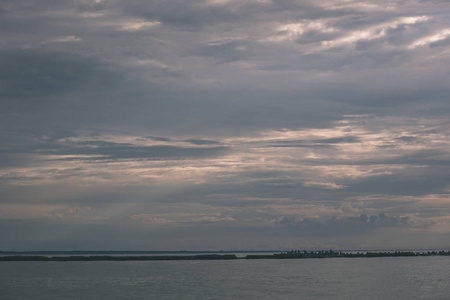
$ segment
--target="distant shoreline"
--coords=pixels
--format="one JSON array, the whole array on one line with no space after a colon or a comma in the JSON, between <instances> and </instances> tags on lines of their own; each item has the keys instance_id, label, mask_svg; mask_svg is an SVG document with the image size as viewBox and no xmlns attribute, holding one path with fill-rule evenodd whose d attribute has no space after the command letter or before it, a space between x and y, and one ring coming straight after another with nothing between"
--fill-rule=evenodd
<instances>
[{"instance_id":1,"label":"distant shoreline","mask_svg":"<svg viewBox=\"0 0 450 300\"><path fill-rule=\"evenodd\" d=\"M75 261L139 261L184 260L226 260L249 259L299 259L322 258L336 258L340 257L347 258L353 258L392 257L407 257L430 256L450 256L450 251L429 251L425 252L403 251L367 252L348 252L328 250L312 251L305 251L293 250L295 251L282 252L269 255L265 254L249 254L240 258L234 254L207 254L185 255L124 255L114 252L117 256L111 255L61 255L61 252L46 252L47 255L31 255L23 253L18 255L16 251L9 255L4 252L0 252L0 261L56 261L60 262ZM251 251L247 252L243 251L238 253L258 253L255 251ZM185 253L187 252L174 252L174 254ZM263 253L264 251L258 252Z\"/></svg>"},{"instance_id":2,"label":"distant shoreline","mask_svg":"<svg viewBox=\"0 0 450 300\"><path fill-rule=\"evenodd\" d=\"M177 251L160 250L154 251L156 250L71 250L67 251L53 250L46 251L46 250L32 251L0 251L0 256L3 255L140 255L152 255L159 254L163 255L186 254L226 254L237 253L241 254L252 253L279 253L284 251L282 250L218 250L214 251L202 250L175 250ZM427 250L436 250L434 249L424 249ZM354 251L352 250L345 250L348 251Z\"/></svg>"}]
</instances>

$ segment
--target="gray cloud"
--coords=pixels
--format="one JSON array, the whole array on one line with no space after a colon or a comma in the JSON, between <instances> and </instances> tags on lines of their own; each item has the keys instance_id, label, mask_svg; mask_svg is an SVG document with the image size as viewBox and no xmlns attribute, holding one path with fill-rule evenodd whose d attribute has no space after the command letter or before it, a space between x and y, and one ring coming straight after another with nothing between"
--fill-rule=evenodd
<instances>
[{"instance_id":1,"label":"gray cloud","mask_svg":"<svg viewBox=\"0 0 450 300\"><path fill-rule=\"evenodd\" d=\"M316 144L317 145L299 144L294 144L288 143L290 144L286 144L272 145L269 147L281 147L281 148L285 147L290 148L290 147L309 148L317 148L315 147L323 148L327 148L331 147L330 145Z\"/></svg>"},{"instance_id":2,"label":"gray cloud","mask_svg":"<svg viewBox=\"0 0 450 300\"><path fill-rule=\"evenodd\" d=\"M323 139L315 140L315 142L320 143L330 144L347 143L356 143L360 141L358 138L359 137L351 136L344 136L346 137L331 138L327 139Z\"/></svg>"},{"instance_id":3,"label":"gray cloud","mask_svg":"<svg viewBox=\"0 0 450 300\"><path fill-rule=\"evenodd\" d=\"M336 215L325 219L301 218L283 216L278 222L279 226L287 227L291 230L295 230L299 232L299 235L341 235L369 233L376 230L380 227L414 227L414 225L410 223L410 218L406 216L389 216L383 213L372 215L368 215L364 213L357 217L338 218Z\"/></svg>"},{"instance_id":4,"label":"gray cloud","mask_svg":"<svg viewBox=\"0 0 450 300\"><path fill-rule=\"evenodd\" d=\"M96 141L87 141L85 142L79 143L58 149L51 148L45 151L40 151L41 153L57 155L87 155L92 157L86 157L83 159L93 159L97 160L106 159L126 159L131 158L135 159L140 158L155 159L166 158L170 158L205 157L223 154L229 147L190 148L185 148L173 146L136 146L131 144Z\"/></svg>"},{"instance_id":5,"label":"gray cloud","mask_svg":"<svg viewBox=\"0 0 450 300\"><path fill-rule=\"evenodd\" d=\"M194 139L190 139L185 141L193 144L196 145L212 145L221 144L220 142L211 140L204 140Z\"/></svg>"},{"instance_id":6,"label":"gray cloud","mask_svg":"<svg viewBox=\"0 0 450 300\"><path fill-rule=\"evenodd\" d=\"M0 221L9 229L2 233L2 243L15 249L46 248L75 249L78 242L90 248L102 247L121 248L106 231L117 232L135 249L158 246L140 239L161 240L161 246L177 250L182 240L184 248L201 248L213 243L224 248L271 246L285 248L303 243L314 249L334 245L341 247L392 246L404 237L410 247L434 247L420 240L435 241L448 236L449 159L448 52L450 32L449 11L445 1L383 1L321 2L285 0L263 1L52 1L15 1L0 3L0 181ZM104 236L97 242L93 236Z\"/></svg>"},{"instance_id":7,"label":"gray cloud","mask_svg":"<svg viewBox=\"0 0 450 300\"><path fill-rule=\"evenodd\" d=\"M91 88L93 85L96 89L116 84L119 77L105 66L94 60L78 56L55 52L51 53L42 51L26 50L7 50L0 53L3 59L0 64L1 71L0 78L2 84L0 96L4 99L11 99L11 101L16 101L24 98L30 101L47 101L41 98L47 98L65 94L82 89Z\"/></svg>"}]
</instances>

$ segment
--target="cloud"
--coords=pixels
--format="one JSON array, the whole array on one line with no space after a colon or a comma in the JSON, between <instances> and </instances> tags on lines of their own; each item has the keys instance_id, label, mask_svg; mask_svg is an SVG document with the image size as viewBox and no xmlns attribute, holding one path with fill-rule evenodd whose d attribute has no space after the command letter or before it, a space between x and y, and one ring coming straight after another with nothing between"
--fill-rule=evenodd
<instances>
[{"instance_id":1,"label":"cloud","mask_svg":"<svg viewBox=\"0 0 450 300\"><path fill-rule=\"evenodd\" d=\"M155 26L160 24L160 22L155 21L151 22L141 21L133 21L135 22L130 22L122 23L120 26L121 29L127 31L136 31L144 29Z\"/></svg>"},{"instance_id":2,"label":"cloud","mask_svg":"<svg viewBox=\"0 0 450 300\"><path fill-rule=\"evenodd\" d=\"M429 19L427 16L418 16L416 17L404 17L384 23L367 28L362 30L350 32L350 33L346 35L335 40L329 41L325 41L321 44L325 47L337 47L348 44L352 44L362 40L371 40L380 38L386 35L386 31L389 29L394 28L394 29L402 25L408 25L426 21Z\"/></svg>"},{"instance_id":3,"label":"cloud","mask_svg":"<svg viewBox=\"0 0 450 300\"><path fill-rule=\"evenodd\" d=\"M315 141L315 142L320 143L330 144L347 143L357 143L360 141L358 137L352 136L344 136L346 137L341 137L325 139L320 139Z\"/></svg>"},{"instance_id":4,"label":"cloud","mask_svg":"<svg viewBox=\"0 0 450 300\"><path fill-rule=\"evenodd\" d=\"M119 143L100 141L82 141L84 142L74 143L65 146L53 148L39 151L44 154L59 155L64 157L60 159L77 159L77 155L84 159L92 159L96 160L105 159L132 159L145 158L149 159L172 158L201 157L206 157L210 155L220 155L230 148L222 146L221 147L195 148L190 148L167 145L145 146L139 146L126 143ZM68 158L63 158L68 155ZM74 157L69 156L74 155Z\"/></svg>"},{"instance_id":5,"label":"cloud","mask_svg":"<svg viewBox=\"0 0 450 300\"><path fill-rule=\"evenodd\" d=\"M446 39L450 34L450 29L443 29L437 33L429 36L424 37L413 42L409 47L411 49L418 48L416 47L422 46Z\"/></svg>"},{"instance_id":6,"label":"cloud","mask_svg":"<svg viewBox=\"0 0 450 300\"><path fill-rule=\"evenodd\" d=\"M7 108L16 106L18 110L26 110L30 107L25 107L21 101L26 101L26 103L32 107L39 107L38 101L41 103L47 103L52 100L56 101L54 97L65 95L88 88L96 88L105 89L107 85L112 84L118 81L119 76L106 66L100 63L84 57L57 52L51 53L33 50L20 50L16 51L4 50L0 52L3 58L0 67L1 67L0 78L2 82L2 87L0 94L4 101L2 101L3 106Z\"/></svg>"},{"instance_id":7,"label":"cloud","mask_svg":"<svg viewBox=\"0 0 450 300\"><path fill-rule=\"evenodd\" d=\"M316 187L328 189L342 189L346 187L347 186L341 185L340 185L330 182L319 182L311 181L307 181L303 183L304 186L311 187Z\"/></svg>"},{"instance_id":8,"label":"cloud","mask_svg":"<svg viewBox=\"0 0 450 300\"><path fill-rule=\"evenodd\" d=\"M328 218L298 218L291 216L283 216L278 222L279 225L286 226L310 227L333 227L338 226L344 232L352 228L358 230L364 227L363 231L372 230L376 227L387 226L391 227L400 226L413 226L410 222L410 217L406 216L389 216L383 213L371 215L364 213L358 216L339 219L336 215ZM323 231L327 232L327 228Z\"/></svg>"},{"instance_id":9,"label":"cloud","mask_svg":"<svg viewBox=\"0 0 450 300\"><path fill-rule=\"evenodd\" d=\"M69 35L71 36L64 36L53 39L54 42L73 42L80 41L82 40L73 35Z\"/></svg>"},{"instance_id":10,"label":"cloud","mask_svg":"<svg viewBox=\"0 0 450 300\"><path fill-rule=\"evenodd\" d=\"M32 2L19 0L0 3L0 167L1 219L10 232L2 232L2 244L26 248L51 247L65 249L78 245L121 247L109 232L115 232L133 247L167 247L200 248L215 244L228 248L288 247L297 245L354 247L398 245L399 239L420 247L425 236L427 241L448 240L448 216L449 166L448 47L448 10L446 3L437 1L279 1L53 1ZM30 226L36 228L34 237L29 234ZM9 211L16 220L8 220Z\"/></svg>"},{"instance_id":11,"label":"cloud","mask_svg":"<svg viewBox=\"0 0 450 300\"><path fill-rule=\"evenodd\" d=\"M195 145L212 145L221 144L221 142L211 140L195 139L184 140Z\"/></svg>"}]
</instances>

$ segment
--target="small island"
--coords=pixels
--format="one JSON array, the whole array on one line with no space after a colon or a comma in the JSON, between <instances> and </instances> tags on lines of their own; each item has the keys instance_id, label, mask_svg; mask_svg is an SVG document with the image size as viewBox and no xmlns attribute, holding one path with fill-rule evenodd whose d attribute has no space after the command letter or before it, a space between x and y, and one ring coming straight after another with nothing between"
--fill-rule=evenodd
<instances>
[{"instance_id":1,"label":"small island","mask_svg":"<svg viewBox=\"0 0 450 300\"><path fill-rule=\"evenodd\" d=\"M13 254L0 253L0 261L53 261L57 262L78 261L135 261L188 260L225 260L248 259L300 259L323 258L361 258L384 257L405 257L428 256L450 256L450 251L428 251L424 252L412 251L397 251L353 252L348 252L328 250L311 251L303 250L293 250L284 252L271 254L249 254L245 256L239 257L234 254L208 254L186 255L66 255L62 254L58 255L40 255L20 254L16 252Z\"/></svg>"}]
</instances>

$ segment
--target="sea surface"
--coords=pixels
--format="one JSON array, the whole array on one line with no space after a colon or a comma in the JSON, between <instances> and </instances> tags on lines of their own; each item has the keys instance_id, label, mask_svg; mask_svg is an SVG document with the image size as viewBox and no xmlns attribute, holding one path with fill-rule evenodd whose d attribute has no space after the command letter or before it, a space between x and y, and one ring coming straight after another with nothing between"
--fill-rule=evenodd
<instances>
[{"instance_id":1,"label":"sea surface","mask_svg":"<svg viewBox=\"0 0 450 300\"><path fill-rule=\"evenodd\" d=\"M425 257L330 258L320 259L293 259L279 260L275 259L216 261L105 261L80 262L0 262L0 299L173 299L193 300L206 299L396 299L450 299L450 257L445 256Z\"/></svg>"}]
</instances>

